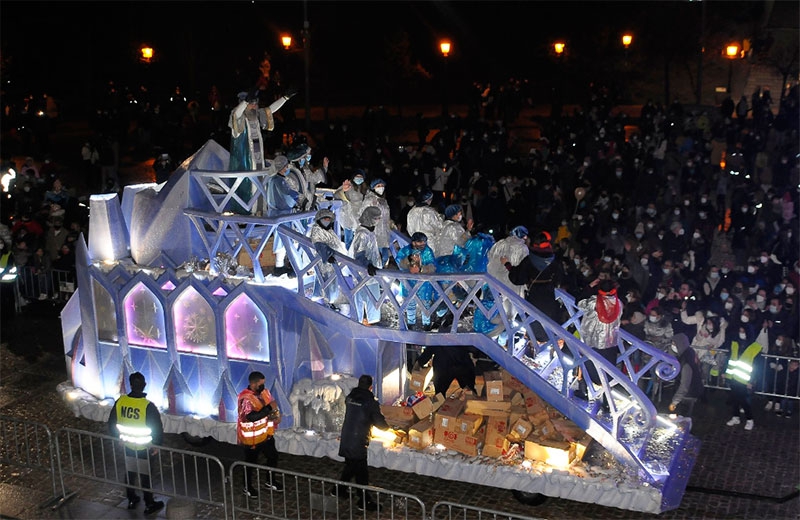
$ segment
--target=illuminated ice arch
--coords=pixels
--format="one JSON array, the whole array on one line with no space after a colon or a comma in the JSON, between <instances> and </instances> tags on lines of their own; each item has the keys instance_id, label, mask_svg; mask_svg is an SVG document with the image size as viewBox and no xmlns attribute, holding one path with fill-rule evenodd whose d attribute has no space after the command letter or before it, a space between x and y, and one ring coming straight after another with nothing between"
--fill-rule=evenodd
<instances>
[{"instance_id":1,"label":"illuminated ice arch","mask_svg":"<svg viewBox=\"0 0 800 520\"><path fill-rule=\"evenodd\" d=\"M165 330L165 319L163 306L151 289L142 282L138 282L125 296L123 304L125 318L126 334L129 344L150 347L154 347L166 349L167 345Z\"/></svg>"},{"instance_id":2,"label":"illuminated ice arch","mask_svg":"<svg viewBox=\"0 0 800 520\"><path fill-rule=\"evenodd\" d=\"M266 362L270 361L268 326L267 320L264 314L247 294L242 293L228 306L225 312L225 347L228 359L248 360Z\"/></svg>"},{"instance_id":3,"label":"illuminated ice arch","mask_svg":"<svg viewBox=\"0 0 800 520\"><path fill-rule=\"evenodd\" d=\"M172 307L172 314L175 331L175 344L178 352L183 352L216 356L217 352L216 327L216 318L211 306L204 296L194 287L189 285L176 299Z\"/></svg>"}]
</instances>

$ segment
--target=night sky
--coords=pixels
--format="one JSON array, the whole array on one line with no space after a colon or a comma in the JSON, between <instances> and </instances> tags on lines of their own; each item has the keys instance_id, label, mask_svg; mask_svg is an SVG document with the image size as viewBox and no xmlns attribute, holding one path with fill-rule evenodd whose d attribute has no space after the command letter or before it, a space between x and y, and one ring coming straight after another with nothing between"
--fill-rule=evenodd
<instances>
[{"instance_id":1,"label":"night sky","mask_svg":"<svg viewBox=\"0 0 800 520\"><path fill-rule=\"evenodd\" d=\"M467 85L473 80L505 79L510 76L533 78L552 74L553 58L548 53L554 38L567 37L576 60L582 59L586 69L603 57L619 58L618 36L627 28L635 31L636 60L662 46L696 46L700 15L699 2L456 1L444 2L334 2L310 1L306 4L311 33L311 82L315 92L326 91L326 101L347 101L402 89L419 92L432 89L445 72L453 83ZM227 98L253 85L258 75L257 64L266 51L272 57L273 69L282 72L285 86L303 87L303 51L285 53L279 42L280 33L292 32L298 44L304 17L304 2L235 1L193 2L45 2L4 0L0 5L4 93L13 96L26 91L47 91L58 98L74 98L84 101L98 95L111 79L121 86L148 85L152 92L166 94L179 84L185 92L205 96L212 84L217 84ZM719 16L741 21L755 18L763 2L707 2L709 24L719 29ZM157 61L145 67L137 61L137 48L145 41L155 49ZM453 52L445 70L437 44L442 36L453 40Z\"/></svg>"}]
</instances>

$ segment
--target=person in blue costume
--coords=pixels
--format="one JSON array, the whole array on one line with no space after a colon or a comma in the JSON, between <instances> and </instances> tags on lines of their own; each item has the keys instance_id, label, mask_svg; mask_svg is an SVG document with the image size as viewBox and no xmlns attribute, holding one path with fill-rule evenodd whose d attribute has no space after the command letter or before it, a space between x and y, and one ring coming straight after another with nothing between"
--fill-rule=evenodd
<instances>
[{"instance_id":1,"label":"person in blue costume","mask_svg":"<svg viewBox=\"0 0 800 520\"><path fill-rule=\"evenodd\" d=\"M400 249L395 257L400 270L414 274L430 274L435 272L435 257L431 248L427 245L428 237L424 233L416 232L411 237L411 243ZM415 295L427 307L421 311L423 329L427 331L432 330L430 305L433 297L433 288L429 282L424 282ZM408 302L406 309L406 319L409 330L416 329L416 321L417 301L414 299ZM404 298L409 296L410 292L415 286L417 282L411 280L408 284L401 283L400 293Z\"/></svg>"},{"instance_id":2,"label":"person in blue costume","mask_svg":"<svg viewBox=\"0 0 800 520\"><path fill-rule=\"evenodd\" d=\"M266 108L259 108L258 89L250 92L243 92L239 94L239 103L231 112L228 125L231 130L231 137L229 171L254 171L267 169L268 163L264 155L263 137L261 133L262 128L271 131L275 128L273 115L291 98L293 94L284 95ZM250 179L243 179L236 191L238 197L247 203L251 198L253 193L253 187ZM247 209L235 202L234 212L242 214L248 213Z\"/></svg>"}]
</instances>

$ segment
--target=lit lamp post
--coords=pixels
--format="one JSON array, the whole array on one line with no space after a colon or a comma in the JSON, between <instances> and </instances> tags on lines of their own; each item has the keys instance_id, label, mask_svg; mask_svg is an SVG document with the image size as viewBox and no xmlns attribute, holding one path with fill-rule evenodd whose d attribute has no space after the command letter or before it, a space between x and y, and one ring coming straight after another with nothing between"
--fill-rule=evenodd
<instances>
[{"instance_id":1,"label":"lit lamp post","mask_svg":"<svg viewBox=\"0 0 800 520\"><path fill-rule=\"evenodd\" d=\"M733 61L739 58L740 54L740 47L738 43L731 43L726 46L725 51L725 56L729 61L729 69L727 89L727 93L730 94L732 85L732 73Z\"/></svg>"},{"instance_id":2,"label":"lit lamp post","mask_svg":"<svg viewBox=\"0 0 800 520\"><path fill-rule=\"evenodd\" d=\"M442 115L446 117L448 114L448 94L447 89L448 89L447 66L448 58L451 51L451 42L448 40L440 40L439 47L444 59L443 67L442 96Z\"/></svg>"},{"instance_id":3,"label":"lit lamp post","mask_svg":"<svg viewBox=\"0 0 800 520\"><path fill-rule=\"evenodd\" d=\"M281 42L285 50L289 50L291 46L292 42L292 37L286 34L281 36Z\"/></svg>"},{"instance_id":4,"label":"lit lamp post","mask_svg":"<svg viewBox=\"0 0 800 520\"><path fill-rule=\"evenodd\" d=\"M153 48L147 45L143 45L140 49L140 61L146 63L150 63L154 56L154 52Z\"/></svg>"}]
</instances>

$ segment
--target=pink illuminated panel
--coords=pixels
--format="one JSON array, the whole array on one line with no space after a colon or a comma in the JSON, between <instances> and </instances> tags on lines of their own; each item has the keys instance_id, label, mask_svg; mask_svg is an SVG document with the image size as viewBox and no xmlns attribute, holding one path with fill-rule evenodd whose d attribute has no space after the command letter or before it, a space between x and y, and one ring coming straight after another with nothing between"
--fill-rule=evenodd
<instances>
[{"instance_id":1,"label":"pink illuminated panel","mask_svg":"<svg viewBox=\"0 0 800 520\"><path fill-rule=\"evenodd\" d=\"M214 314L210 305L194 287L189 286L176 300L173 309L173 315L175 330L176 349L180 352L188 352L198 354L217 355L216 342L216 323Z\"/></svg>"},{"instance_id":2,"label":"pink illuminated panel","mask_svg":"<svg viewBox=\"0 0 800 520\"><path fill-rule=\"evenodd\" d=\"M212 294L215 296L223 297L228 295L227 291L221 287L219 287L215 290L214 290Z\"/></svg>"},{"instance_id":3,"label":"pink illuminated panel","mask_svg":"<svg viewBox=\"0 0 800 520\"><path fill-rule=\"evenodd\" d=\"M230 359L243 359L269 362L269 345L267 321L264 315L246 294L242 294L226 309L225 318L226 352Z\"/></svg>"},{"instance_id":4,"label":"pink illuminated panel","mask_svg":"<svg viewBox=\"0 0 800 520\"><path fill-rule=\"evenodd\" d=\"M173 290L176 288L175 284L171 281L167 280L162 286L161 289L168 292Z\"/></svg>"},{"instance_id":5,"label":"pink illuminated panel","mask_svg":"<svg viewBox=\"0 0 800 520\"><path fill-rule=\"evenodd\" d=\"M138 283L128 294L124 300L124 309L127 335L129 344L160 348L166 348L165 320L163 306L149 289L142 283Z\"/></svg>"}]
</instances>

